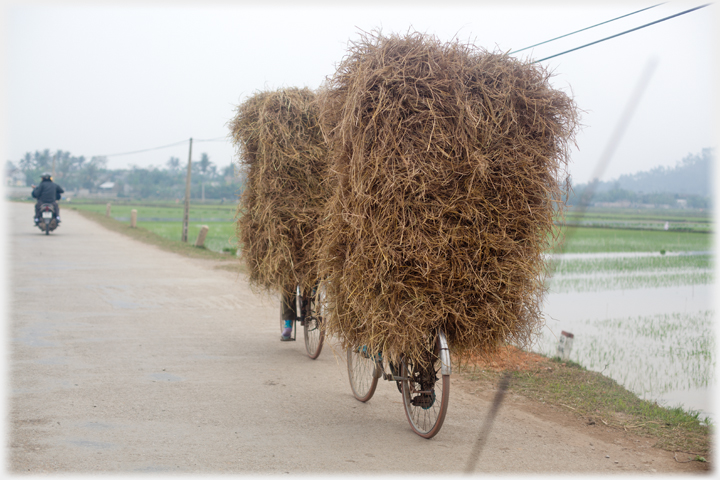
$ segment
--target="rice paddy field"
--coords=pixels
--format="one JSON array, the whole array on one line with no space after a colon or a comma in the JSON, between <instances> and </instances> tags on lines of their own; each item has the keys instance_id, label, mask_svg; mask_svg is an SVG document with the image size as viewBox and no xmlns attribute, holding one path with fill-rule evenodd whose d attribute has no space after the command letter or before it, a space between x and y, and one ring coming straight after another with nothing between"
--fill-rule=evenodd
<instances>
[{"instance_id":1,"label":"rice paddy field","mask_svg":"<svg viewBox=\"0 0 720 480\"><path fill-rule=\"evenodd\" d=\"M234 219L236 213L237 205L233 203L221 204L191 205L189 212L188 237L188 243L194 243L203 225L207 225L209 228L204 247L221 253L224 249L237 248L237 240ZM111 206L111 217L122 222L130 222L131 210L137 210L137 226L147 229L167 239L180 241L182 234L183 204L161 203L149 203L147 204L124 204ZM106 210L106 204L80 203L67 204L73 208L87 210L104 214Z\"/></svg>"},{"instance_id":2,"label":"rice paddy field","mask_svg":"<svg viewBox=\"0 0 720 480\"><path fill-rule=\"evenodd\" d=\"M712 219L706 211L694 210L648 209L603 209L593 208L592 210L584 213L570 211L566 216L564 223L569 226L581 226L599 228L614 228L669 231L685 231L709 233L712 229Z\"/></svg>"},{"instance_id":3,"label":"rice paddy field","mask_svg":"<svg viewBox=\"0 0 720 480\"><path fill-rule=\"evenodd\" d=\"M565 228L566 244L547 254L553 268L544 305L545 327L534 348L539 353L550 356L559 355L557 348L562 331L574 334L569 359L612 378L642 398L670 407L681 406L688 411L700 412L702 418L714 418L713 397L715 387L714 270L712 223L708 213L651 211L644 217L635 211L617 211L614 218L607 213L586 215L581 223L575 217L575 224L590 225ZM670 224L670 228L638 228L642 223ZM688 219L700 227L672 229L672 224L682 225ZM618 228L621 222L634 222L634 226ZM615 226L604 229L599 222ZM574 216L568 215L569 224Z\"/></svg>"},{"instance_id":4,"label":"rice paddy field","mask_svg":"<svg viewBox=\"0 0 720 480\"><path fill-rule=\"evenodd\" d=\"M547 254L553 268L544 305L545 327L532 349L547 356L555 356L562 330L574 334L569 359L612 378L641 397L669 407L681 406L688 411L700 412L701 417L713 418L715 414L712 397L715 387L716 344L713 325L715 317L713 294L715 285L712 222L709 212L652 210L639 212L616 209L612 211L590 212L583 217L582 225L562 228L566 242ZM202 225L210 226L205 247L217 251L237 246L234 219L237 205L191 205L188 239L193 243ZM131 209L138 210L138 225L169 239L181 240L183 205L168 204L112 205L112 218L129 223ZM105 204L77 204L73 202L72 207L105 213ZM636 226L647 222L664 226L666 221L670 228L641 229ZM702 228L672 228L690 220ZM580 222L570 211L567 223ZM621 222L634 222L634 226L621 226ZM599 222L613 226L604 228Z\"/></svg>"}]
</instances>

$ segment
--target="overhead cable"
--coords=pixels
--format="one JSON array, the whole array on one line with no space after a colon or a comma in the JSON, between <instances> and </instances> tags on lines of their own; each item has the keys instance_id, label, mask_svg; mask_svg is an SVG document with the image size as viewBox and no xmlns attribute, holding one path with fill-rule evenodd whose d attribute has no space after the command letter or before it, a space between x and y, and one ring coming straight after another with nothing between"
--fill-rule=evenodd
<instances>
[{"instance_id":1,"label":"overhead cable","mask_svg":"<svg viewBox=\"0 0 720 480\"><path fill-rule=\"evenodd\" d=\"M595 27L609 23L613 21L627 17L632 15L664 4L665 2L658 4L635 11L594 25L563 35L529 46L513 51L509 53L511 55L525 50L557 40Z\"/></svg>"},{"instance_id":2,"label":"overhead cable","mask_svg":"<svg viewBox=\"0 0 720 480\"><path fill-rule=\"evenodd\" d=\"M187 140L177 142L163 146L148 148L146 149L127 152L105 155L99 155L105 157L111 157L127 155L142 153L150 151L162 149L171 147L183 144L189 141ZM192 140L195 142L203 142L224 141L228 139L225 137L215 137L217 138L208 139Z\"/></svg>"},{"instance_id":3,"label":"overhead cable","mask_svg":"<svg viewBox=\"0 0 720 480\"><path fill-rule=\"evenodd\" d=\"M663 18L655 21L608 37L563 52L531 62L532 63L536 63L557 57L598 43L618 37L625 34L630 33L655 24L680 16L705 7L710 5L709 3Z\"/></svg>"},{"instance_id":4,"label":"overhead cable","mask_svg":"<svg viewBox=\"0 0 720 480\"><path fill-rule=\"evenodd\" d=\"M119 153L107 155L100 155L106 157L112 157L117 156L128 155L140 153L167 148L174 146L181 145L189 140L184 140L182 141L167 145L156 147L140 150L128 152Z\"/></svg>"}]
</instances>

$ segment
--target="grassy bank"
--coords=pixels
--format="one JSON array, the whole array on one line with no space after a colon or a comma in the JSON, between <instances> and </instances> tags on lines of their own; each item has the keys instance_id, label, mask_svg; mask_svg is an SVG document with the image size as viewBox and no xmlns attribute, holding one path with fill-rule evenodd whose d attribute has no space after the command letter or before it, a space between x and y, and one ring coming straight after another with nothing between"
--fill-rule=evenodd
<instances>
[{"instance_id":1,"label":"grassy bank","mask_svg":"<svg viewBox=\"0 0 720 480\"><path fill-rule=\"evenodd\" d=\"M206 224L209 228L205 242L206 249L219 253L234 251L237 247L234 218L237 206L228 204L217 205L192 205L189 211L188 234L189 243L194 243L202 226ZM122 204L111 206L111 219L129 226L132 209L136 210L138 219L137 224L139 228L157 235L169 241L179 242L182 233L183 205L164 204ZM101 218L105 218L106 204L72 202L65 204L63 208L70 208L80 212L94 214Z\"/></svg>"},{"instance_id":2,"label":"grassy bank","mask_svg":"<svg viewBox=\"0 0 720 480\"><path fill-rule=\"evenodd\" d=\"M487 391L495 391L504 375L510 376L509 391L527 398L540 405L553 406L567 412L585 425L609 428L653 439L655 447L674 452L684 452L694 461L708 462L711 454L711 438L713 427L695 412L687 412L680 408L669 408L639 398L613 380L595 372L590 371L571 361L563 362L556 358L552 359L532 353L525 353L511 347L502 351L498 357L485 361L479 360L457 366L461 376Z\"/></svg>"}]
</instances>

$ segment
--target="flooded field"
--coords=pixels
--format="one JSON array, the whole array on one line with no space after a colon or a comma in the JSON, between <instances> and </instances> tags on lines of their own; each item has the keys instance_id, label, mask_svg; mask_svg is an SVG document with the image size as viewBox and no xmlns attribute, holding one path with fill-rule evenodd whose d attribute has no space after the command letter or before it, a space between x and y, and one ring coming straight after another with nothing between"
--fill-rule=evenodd
<instances>
[{"instance_id":1,"label":"flooded field","mask_svg":"<svg viewBox=\"0 0 720 480\"><path fill-rule=\"evenodd\" d=\"M709 251L675 252L607 252L586 254L578 253L551 256L554 269L544 307L546 325L535 350L547 355L557 355L557 344L563 330L574 335L569 359L612 378L641 397L671 407L682 405L684 409L702 412L700 416L714 418L713 393L715 385L714 286L713 257Z\"/></svg>"}]
</instances>

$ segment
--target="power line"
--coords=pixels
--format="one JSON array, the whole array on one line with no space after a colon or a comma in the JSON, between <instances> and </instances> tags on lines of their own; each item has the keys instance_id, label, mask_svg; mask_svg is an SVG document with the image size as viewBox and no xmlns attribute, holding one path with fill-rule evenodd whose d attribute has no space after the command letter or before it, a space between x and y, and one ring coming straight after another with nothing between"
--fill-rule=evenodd
<instances>
[{"instance_id":1,"label":"power line","mask_svg":"<svg viewBox=\"0 0 720 480\"><path fill-rule=\"evenodd\" d=\"M711 4L705 4L661 19L655 21L609 37L584 45L547 57L535 61L530 63L536 63L557 57L592 45L627 34L652 25L695 11L710 5Z\"/></svg>"},{"instance_id":2,"label":"power line","mask_svg":"<svg viewBox=\"0 0 720 480\"><path fill-rule=\"evenodd\" d=\"M140 153L156 150L167 148L174 146L180 145L187 142L189 140L182 140L184 141L177 142L172 144L156 147L140 150L128 152L119 153L107 155L100 155L106 157L112 157L117 156L128 155Z\"/></svg>"},{"instance_id":3,"label":"power line","mask_svg":"<svg viewBox=\"0 0 720 480\"><path fill-rule=\"evenodd\" d=\"M665 3L661 3L648 7L611 19L579 30L547 40L536 44L513 51L509 53L511 55L525 50L557 40L589 29L605 24L609 23L613 21L627 17L632 15L658 6Z\"/></svg>"},{"instance_id":4,"label":"power line","mask_svg":"<svg viewBox=\"0 0 720 480\"><path fill-rule=\"evenodd\" d=\"M128 155L140 153L167 148L183 144L189 141L187 140L181 141L166 145L139 150L127 152L113 154L107 155L101 155L99 156L110 157ZM194 140L194 142L204 142L225 141L228 139L225 137L217 137L210 139Z\"/></svg>"}]
</instances>

